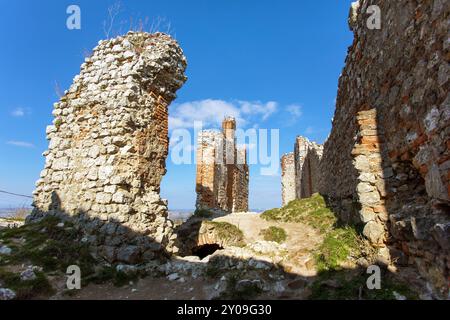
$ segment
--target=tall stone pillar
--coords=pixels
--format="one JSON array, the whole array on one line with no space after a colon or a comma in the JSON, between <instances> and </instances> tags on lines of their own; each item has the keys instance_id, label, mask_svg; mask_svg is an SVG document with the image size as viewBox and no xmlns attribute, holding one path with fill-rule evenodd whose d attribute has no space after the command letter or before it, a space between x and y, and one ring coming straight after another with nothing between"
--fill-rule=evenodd
<instances>
[{"instance_id":1,"label":"tall stone pillar","mask_svg":"<svg viewBox=\"0 0 450 320\"><path fill-rule=\"evenodd\" d=\"M282 193L282 205L285 206L291 201L296 199L296 182L297 178L296 173L295 158L295 154L292 152L282 156L281 161L281 171Z\"/></svg>"},{"instance_id":2,"label":"tall stone pillar","mask_svg":"<svg viewBox=\"0 0 450 320\"><path fill-rule=\"evenodd\" d=\"M297 136L294 147L295 166L296 182L296 198L298 199L302 198L302 173L305 160L309 150L310 142L307 138L301 136Z\"/></svg>"},{"instance_id":3,"label":"tall stone pillar","mask_svg":"<svg viewBox=\"0 0 450 320\"><path fill-rule=\"evenodd\" d=\"M202 131L199 135L199 140L197 152L197 192L196 209L205 209L220 212L239 212L248 211L248 195L249 169L247 164L246 149L236 145L235 131L236 129L236 122L234 118L228 117L223 120L221 132L210 130Z\"/></svg>"}]
</instances>

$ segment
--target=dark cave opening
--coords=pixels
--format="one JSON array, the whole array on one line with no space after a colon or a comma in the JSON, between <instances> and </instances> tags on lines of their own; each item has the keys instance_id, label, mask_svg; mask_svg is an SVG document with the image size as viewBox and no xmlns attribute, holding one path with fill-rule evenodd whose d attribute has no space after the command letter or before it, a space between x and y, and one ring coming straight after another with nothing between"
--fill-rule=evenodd
<instances>
[{"instance_id":1,"label":"dark cave opening","mask_svg":"<svg viewBox=\"0 0 450 320\"><path fill-rule=\"evenodd\" d=\"M215 251L223 249L224 248L217 244L207 244L199 246L198 246L192 249L192 255L198 256L201 260L202 259L214 253Z\"/></svg>"}]
</instances>

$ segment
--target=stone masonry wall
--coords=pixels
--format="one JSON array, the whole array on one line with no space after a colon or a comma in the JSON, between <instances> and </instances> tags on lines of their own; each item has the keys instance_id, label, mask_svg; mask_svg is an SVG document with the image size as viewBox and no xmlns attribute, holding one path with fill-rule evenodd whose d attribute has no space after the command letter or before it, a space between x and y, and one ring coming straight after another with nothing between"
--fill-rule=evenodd
<instances>
[{"instance_id":1,"label":"stone masonry wall","mask_svg":"<svg viewBox=\"0 0 450 320\"><path fill-rule=\"evenodd\" d=\"M281 173L282 195L282 205L285 206L291 201L296 199L296 173L295 160L295 156L293 152L291 152L282 156L281 161Z\"/></svg>"},{"instance_id":2,"label":"stone masonry wall","mask_svg":"<svg viewBox=\"0 0 450 320\"><path fill-rule=\"evenodd\" d=\"M246 149L236 145L235 140L235 134L236 124L234 118L225 118L222 124L223 128L222 132L211 130L205 130L199 133L198 139L196 189L197 194L196 209L201 209L220 212L244 212L248 211L248 197L249 169L247 164Z\"/></svg>"},{"instance_id":3,"label":"stone masonry wall","mask_svg":"<svg viewBox=\"0 0 450 320\"><path fill-rule=\"evenodd\" d=\"M197 209L205 209L225 206L227 203L219 203L219 198L222 199L226 197L224 178L225 173L220 171L223 168L216 165L216 157L221 158L223 143L222 133L209 130L204 130L198 134L197 164L196 182L197 202Z\"/></svg>"},{"instance_id":4,"label":"stone masonry wall","mask_svg":"<svg viewBox=\"0 0 450 320\"><path fill-rule=\"evenodd\" d=\"M233 190L232 197L233 201L232 206L232 212L244 212L248 211L249 182L249 169L247 163L247 152L245 146L237 146L237 163L235 166L233 182Z\"/></svg>"},{"instance_id":5,"label":"stone masonry wall","mask_svg":"<svg viewBox=\"0 0 450 320\"><path fill-rule=\"evenodd\" d=\"M298 199L302 198L302 171L305 159L309 150L310 142L306 137L298 136L297 135L294 146L295 162L296 186L296 198Z\"/></svg>"},{"instance_id":6,"label":"stone masonry wall","mask_svg":"<svg viewBox=\"0 0 450 320\"><path fill-rule=\"evenodd\" d=\"M162 33L151 34L130 32L124 36L99 42L92 55L82 64L80 74L76 76L70 88L54 107L54 124L47 127L47 137L50 141L48 150L44 154L46 161L34 193L34 210L28 221L39 219L48 214L74 220L86 234L85 238L99 254L111 262L118 261L132 263L151 259L163 250L171 250L172 224L167 218L167 202L161 199L159 193L161 180L166 171L165 162L168 152L168 105L175 97L175 93L185 82L186 60L176 41Z\"/></svg>"},{"instance_id":7,"label":"stone masonry wall","mask_svg":"<svg viewBox=\"0 0 450 320\"><path fill-rule=\"evenodd\" d=\"M322 173L320 190L344 221L363 224L365 234L379 250L380 257L391 263L415 265L437 294L446 297L448 293L448 282L450 262L450 183L450 97L449 68L450 56L449 25L450 3L444 0L414 1L361 0L353 4L349 21L355 37L346 57L346 65L339 80L339 86L332 131L325 145L321 168ZM366 23L369 16L367 9L370 5L377 5L381 10L381 29L370 30Z\"/></svg>"},{"instance_id":8,"label":"stone masonry wall","mask_svg":"<svg viewBox=\"0 0 450 320\"><path fill-rule=\"evenodd\" d=\"M306 198L310 197L315 193L319 192L320 170L320 163L323 152L323 146L313 142L309 144L306 156L305 156L302 168L300 174L301 174L300 183L300 198Z\"/></svg>"},{"instance_id":9,"label":"stone masonry wall","mask_svg":"<svg viewBox=\"0 0 450 320\"><path fill-rule=\"evenodd\" d=\"M281 177L282 189L282 205L284 206L293 200L297 199L306 198L311 196L318 191L319 187L320 175L319 167L323 151L323 146L314 142L310 142L306 137L297 136L294 148L294 152L283 155L281 159L281 169L282 173Z\"/></svg>"}]
</instances>

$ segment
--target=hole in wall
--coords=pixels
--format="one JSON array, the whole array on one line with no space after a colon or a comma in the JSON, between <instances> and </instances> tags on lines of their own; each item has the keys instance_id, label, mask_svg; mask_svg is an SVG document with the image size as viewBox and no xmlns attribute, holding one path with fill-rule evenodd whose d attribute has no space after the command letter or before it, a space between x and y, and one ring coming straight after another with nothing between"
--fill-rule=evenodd
<instances>
[{"instance_id":1,"label":"hole in wall","mask_svg":"<svg viewBox=\"0 0 450 320\"><path fill-rule=\"evenodd\" d=\"M192 251L192 255L197 256L201 259L202 259L214 253L215 251L223 249L223 247L217 244L206 244L204 245L198 246L193 248Z\"/></svg>"}]
</instances>

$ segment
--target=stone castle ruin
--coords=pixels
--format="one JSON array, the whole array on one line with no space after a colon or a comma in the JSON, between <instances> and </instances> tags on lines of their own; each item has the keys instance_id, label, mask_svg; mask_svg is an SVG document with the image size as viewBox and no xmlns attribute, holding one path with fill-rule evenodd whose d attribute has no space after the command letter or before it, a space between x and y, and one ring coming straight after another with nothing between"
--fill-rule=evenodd
<instances>
[{"instance_id":1,"label":"stone castle ruin","mask_svg":"<svg viewBox=\"0 0 450 320\"><path fill-rule=\"evenodd\" d=\"M387 264L415 265L431 287L445 296L448 292L450 261L450 55L449 26L450 2L441 0L429 1L415 1L359 0L352 5L349 21L355 39L348 51L345 67L340 78L332 131L323 147L303 137L297 137L293 151L281 158L283 204L320 192L343 222L361 226L363 233L377 250L379 259ZM34 211L27 221L36 221L47 215L54 215L74 221L86 233L84 238L99 255L111 262L135 263L152 259L165 251L177 253L172 223L167 217L167 202L159 197L160 183L166 171L165 162L168 152L168 106L185 80L186 59L176 41L161 32L153 34L129 32L126 36L99 42L91 57L85 60L71 87L54 107L55 121L46 129L50 147L44 154L46 160L34 193ZM249 170L245 148L236 145L236 121L232 118L225 118L220 131L204 130L198 136L196 189L197 194L196 209L225 213L248 211ZM367 23L369 5L379 5L382 19L381 29L369 29Z\"/></svg>"},{"instance_id":2,"label":"stone castle ruin","mask_svg":"<svg viewBox=\"0 0 450 320\"><path fill-rule=\"evenodd\" d=\"M247 159L245 146L237 146L235 137L236 123L235 118L225 118L222 124L222 132L211 130L204 130L198 134L196 191L197 193L196 208L199 210L208 210L227 213L234 212L244 212L248 211L248 198L249 168L247 163Z\"/></svg>"},{"instance_id":3,"label":"stone castle ruin","mask_svg":"<svg viewBox=\"0 0 450 320\"><path fill-rule=\"evenodd\" d=\"M450 262L450 85L449 21L450 7L449 1L372 1L364 0L353 3L349 20L354 36L339 83L338 96L331 134L325 145L321 166L320 192L326 196L328 202L345 222L362 224L365 236L377 247L381 259L401 265L414 264L430 285L445 295L448 290L448 282ZM368 18L367 7L373 4L378 5L382 12L381 30L370 30L366 23Z\"/></svg>"},{"instance_id":4,"label":"stone castle ruin","mask_svg":"<svg viewBox=\"0 0 450 320\"><path fill-rule=\"evenodd\" d=\"M295 157L294 152L289 153L285 154L281 157L281 174L282 196L282 205L285 206L291 201L296 199L296 186L297 178L296 174Z\"/></svg>"},{"instance_id":5,"label":"stone castle ruin","mask_svg":"<svg viewBox=\"0 0 450 320\"><path fill-rule=\"evenodd\" d=\"M282 156L281 161L282 201L282 206L286 205L291 201L297 199L306 198L311 196L318 191L319 186L320 174L319 166L323 151L323 146L314 142L310 142L306 137L297 136L294 148L294 152L289 153Z\"/></svg>"},{"instance_id":6,"label":"stone castle ruin","mask_svg":"<svg viewBox=\"0 0 450 320\"><path fill-rule=\"evenodd\" d=\"M159 195L161 180L166 171L165 162L168 152L168 106L175 97L175 93L185 82L186 59L176 41L162 33L149 34L129 32L126 36L99 42L92 55L82 64L80 74L76 76L70 88L54 107L54 124L47 127L47 137L50 141L48 150L44 154L46 161L34 193L34 210L29 220L35 220L47 215L55 215L74 220L86 233L86 239L99 254L108 260L132 263L153 258L161 249L171 250L172 234L172 222L167 219L167 203Z\"/></svg>"}]
</instances>

